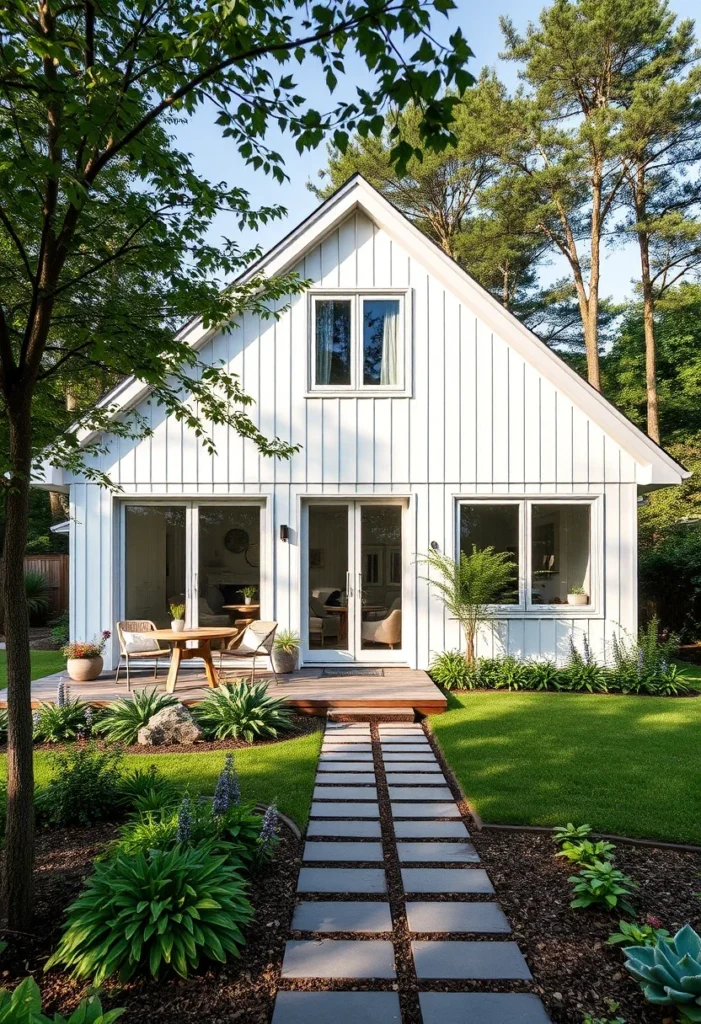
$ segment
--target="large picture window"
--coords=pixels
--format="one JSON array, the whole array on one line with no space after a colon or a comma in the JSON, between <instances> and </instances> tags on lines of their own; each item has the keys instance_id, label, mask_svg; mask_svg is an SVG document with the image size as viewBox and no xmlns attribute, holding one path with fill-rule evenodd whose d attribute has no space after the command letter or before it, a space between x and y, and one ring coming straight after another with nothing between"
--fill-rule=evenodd
<instances>
[{"instance_id":1,"label":"large picture window","mask_svg":"<svg viewBox=\"0 0 701 1024\"><path fill-rule=\"evenodd\" d=\"M514 584L494 602L512 609L541 611L560 607L591 609L595 602L595 518L593 514L594 502L584 500L567 502L533 499L498 501L461 501L459 507L459 550L467 554L488 546L511 555L514 563Z\"/></svg>"},{"instance_id":2,"label":"large picture window","mask_svg":"<svg viewBox=\"0 0 701 1024\"><path fill-rule=\"evenodd\" d=\"M405 295L358 294L348 295L312 294L311 299L312 330L311 375L310 386L315 391L405 390Z\"/></svg>"}]
</instances>

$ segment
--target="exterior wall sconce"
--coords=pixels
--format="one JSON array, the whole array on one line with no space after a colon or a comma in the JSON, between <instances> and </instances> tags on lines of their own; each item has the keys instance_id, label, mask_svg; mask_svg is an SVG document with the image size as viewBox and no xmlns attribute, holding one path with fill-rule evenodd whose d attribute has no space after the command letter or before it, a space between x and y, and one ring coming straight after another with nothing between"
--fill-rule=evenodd
<instances>
[{"instance_id":1,"label":"exterior wall sconce","mask_svg":"<svg viewBox=\"0 0 701 1024\"><path fill-rule=\"evenodd\" d=\"M280 525L280 540L284 542L288 542L289 538L289 529L288 525Z\"/></svg>"},{"instance_id":2,"label":"exterior wall sconce","mask_svg":"<svg viewBox=\"0 0 701 1024\"><path fill-rule=\"evenodd\" d=\"M439 550L439 545L437 541L434 540L430 542L430 546L432 550L436 551Z\"/></svg>"}]
</instances>

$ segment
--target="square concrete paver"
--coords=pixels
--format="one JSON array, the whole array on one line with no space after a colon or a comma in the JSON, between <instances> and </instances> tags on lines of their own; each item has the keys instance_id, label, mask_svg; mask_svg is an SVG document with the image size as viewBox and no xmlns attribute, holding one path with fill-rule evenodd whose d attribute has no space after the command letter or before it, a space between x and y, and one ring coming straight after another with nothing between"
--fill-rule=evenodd
<instances>
[{"instance_id":1,"label":"square concrete paver","mask_svg":"<svg viewBox=\"0 0 701 1024\"><path fill-rule=\"evenodd\" d=\"M317 940L287 941L281 972L281 978L365 979L376 978L395 978L394 951L392 942L381 940L356 941L352 940L319 939Z\"/></svg>"},{"instance_id":2,"label":"square concrete paver","mask_svg":"<svg viewBox=\"0 0 701 1024\"><path fill-rule=\"evenodd\" d=\"M370 734L355 734L346 733L337 735L326 736L323 744L346 745L369 744L371 741Z\"/></svg>"},{"instance_id":3,"label":"square concrete paver","mask_svg":"<svg viewBox=\"0 0 701 1024\"><path fill-rule=\"evenodd\" d=\"M313 861L334 862L332 861L345 862L357 861L362 862L383 862L383 856L381 843L369 842L321 842L315 841L305 843L303 858L305 862Z\"/></svg>"},{"instance_id":4,"label":"square concrete paver","mask_svg":"<svg viewBox=\"0 0 701 1024\"><path fill-rule=\"evenodd\" d=\"M372 749L371 744L367 743L356 743L326 742L322 743L321 753L370 753Z\"/></svg>"},{"instance_id":5,"label":"square concrete paver","mask_svg":"<svg viewBox=\"0 0 701 1024\"><path fill-rule=\"evenodd\" d=\"M511 930L507 919L500 907L496 903L482 902L455 902L436 901L432 902L407 902L406 907L409 929L412 933L466 933L489 934L509 934Z\"/></svg>"},{"instance_id":6,"label":"square concrete paver","mask_svg":"<svg viewBox=\"0 0 701 1024\"><path fill-rule=\"evenodd\" d=\"M381 827L379 821L367 820L354 821L336 820L313 820L308 823L307 837L344 838L360 838L377 839L381 838Z\"/></svg>"},{"instance_id":7,"label":"square concrete paver","mask_svg":"<svg viewBox=\"0 0 701 1024\"><path fill-rule=\"evenodd\" d=\"M531 980L531 973L516 942L488 941L481 942L460 941L422 940L412 942L414 962L418 979Z\"/></svg>"},{"instance_id":8,"label":"square concrete paver","mask_svg":"<svg viewBox=\"0 0 701 1024\"><path fill-rule=\"evenodd\" d=\"M550 1020L539 998L533 994L493 993L420 993L419 998L423 1024L550 1024ZM317 1017L316 1024L322 1024Z\"/></svg>"},{"instance_id":9,"label":"square concrete paver","mask_svg":"<svg viewBox=\"0 0 701 1024\"><path fill-rule=\"evenodd\" d=\"M431 802L404 803L392 801L391 806L393 818L461 818L460 811L454 802L429 803Z\"/></svg>"},{"instance_id":10,"label":"square concrete paver","mask_svg":"<svg viewBox=\"0 0 701 1024\"><path fill-rule=\"evenodd\" d=\"M279 991L276 998L272 1024L308 1024L312 1021L316 1024L388 1024L400 1024L401 1016L398 994L394 992L335 992Z\"/></svg>"},{"instance_id":11,"label":"square concrete paver","mask_svg":"<svg viewBox=\"0 0 701 1024\"><path fill-rule=\"evenodd\" d=\"M383 752L383 760L386 766L399 762L428 763L437 765L438 763L433 753L428 753L412 751L413 752L395 753L391 753Z\"/></svg>"},{"instance_id":12,"label":"square concrete paver","mask_svg":"<svg viewBox=\"0 0 701 1024\"><path fill-rule=\"evenodd\" d=\"M370 762L360 762L354 761L349 763L343 760L337 761L320 761L317 767L317 773L359 773L369 777L374 778L375 772L374 765Z\"/></svg>"},{"instance_id":13,"label":"square concrete paver","mask_svg":"<svg viewBox=\"0 0 701 1024\"><path fill-rule=\"evenodd\" d=\"M486 872L482 869L474 868L470 869L430 868L402 868L401 872L404 889L406 893L430 893L434 894L445 893L487 894L493 894L494 890Z\"/></svg>"},{"instance_id":14,"label":"square concrete paver","mask_svg":"<svg viewBox=\"0 0 701 1024\"><path fill-rule=\"evenodd\" d=\"M433 821L412 821L396 820L393 824L394 832L397 839L430 839L434 840L455 839L469 839L469 832L462 821L455 820Z\"/></svg>"},{"instance_id":15,"label":"square concrete paver","mask_svg":"<svg viewBox=\"0 0 701 1024\"><path fill-rule=\"evenodd\" d=\"M388 744L382 743L381 748L383 756L388 753L431 753L432 749L428 743L420 744L415 742L404 744L393 742Z\"/></svg>"},{"instance_id":16,"label":"square concrete paver","mask_svg":"<svg viewBox=\"0 0 701 1024\"><path fill-rule=\"evenodd\" d=\"M415 772L413 773L399 773L391 772L386 775L388 786L447 786L446 778L440 772L420 774Z\"/></svg>"},{"instance_id":17,"label":"square concrete paver","mask_svg":"<svg viewBox=\"0 0 701 1024\"><path fill-rule=\"evenodd\" d=\"M440 787L422 786L414 787L393 785L389 787L389 796L392 801L400 801L409 800L413 801L438 800L444 800L448 801L454 798L451 791L447 786Z\"/></svg>"},{"instance_id":18,"label":"square concrete paver","mask_svg":"<svg viewBox=\"0 0 701 1024\"><path fill-rule=\"evenodd\" d=\"M291 925L291 930L319 932L339 932L388 933L392 931L392 921L389 903L378 902L318 901L300 903L295 908Z\"/></svg>"},{"instance_id":19,"label":"square concrete paver","mask_svg":"<svg viewBox=\"0 0 701 1024\"><path fill-rule=\"evenodd\" d=\"M421 777L428 785L430 776L438 775L444 781L442 770L435 758L431 758L424 761L393 761L385 764L385 770L389 777L390 773L410 774L421 773Z\"/></svg>"},{"instance_id":20,"label":"square concrete paver","mask_svg":"<svg viewBox=\"0 0 701 1024\"><path fill-rule=\"evenodd\" d=\"M323 818L335 817L346 818L379 818L379 808L377 803L343 802L336 803L326 802L312 803L310 817Z\"/></svg>"},{"instance_id":21,"label":"square concrete paver","mask_svg":"<svg viewBox=\"0 0 701 1024\"><path fill-rule=\"evenodd\" d=\"M322 772L320 771L315 780L317 785L351 785L355 784L362 785L374 785L376 781L375 776L373 772L361 773L342 773Z\"/></svg>"},{"instance_id":22,"label":"square concrete paver","mask_svg":"<svg viewBox=\"0 0 701 1024\"><path fill-rule=\"evenodd\" d=\"M301 867L299 875L297 891L304 893L337 893L341 895L345 893L386 893L385 870L373 868L313 868Z\"/></svg>"},{"instance_id":23,"label":"square concrete paver","mask_svg":"<svg viewBox=\"0 0 701 1024\"><path fill-rule=\"evenodd\" d=\"M373 763L373 758L372 753L358 753L355 750L351 753L341 751L323 752L320 753L319 761L326 763L356 763L354 762Z\"/></svg>"},{"instance_id":24,"label":"square concrete paver","mask_svg":"<svg viewBox=\"0 0 701 1024\"><path fill-rule=\"evenodd\" d=\"M374 785L360 786L336 786L318 785L314 787L313 800L354 800L358 801L373 800L377 800L377 790Z\"/></svg>"},{"instance_id":25,"label":"square concrete paver","mask_svg":"<svg viewBox=\"0 0 701 1024\"><path fill-rule=\"evenodd\" d=\"M473 845L468 843L399 842L397 847L400 863L429 863L433 862L452 863L479 863L480 859Z\"/></svg>"}]
</instances>

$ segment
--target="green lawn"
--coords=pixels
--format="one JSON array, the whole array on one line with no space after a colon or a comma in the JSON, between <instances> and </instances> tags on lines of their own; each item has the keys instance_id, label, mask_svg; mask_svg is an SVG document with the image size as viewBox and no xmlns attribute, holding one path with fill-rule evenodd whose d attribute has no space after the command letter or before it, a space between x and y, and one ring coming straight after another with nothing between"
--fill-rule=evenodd
<instances>
[{"instance_id":1,"label":"green lawn","mask_svg":"<svg viewBox=\"0 0 701 1024\"><path fill-rule=\"evenodd\" d=\"M701 699L676 699L546 693L492 692L450 695L447 713L430 718L431 727L470 802L485 822L544 825L588 822L597 830L634 836L701 843ZM692 672L701 684L700 669L694 665Z\"/></svg>"},{"instance_id":2,"label":"green lawn","mask_svg":"<svg viewBox=\"0 0 701 1024\"><path fill-rule=\"evenodd\" d=\"M30 652L31 658L31 678L36 679L65 669L66 662L59 651L33 650ZM0 689L4 689L7 685L6 652L1 649L0 654Z\"/></svg>"}]
</instances>

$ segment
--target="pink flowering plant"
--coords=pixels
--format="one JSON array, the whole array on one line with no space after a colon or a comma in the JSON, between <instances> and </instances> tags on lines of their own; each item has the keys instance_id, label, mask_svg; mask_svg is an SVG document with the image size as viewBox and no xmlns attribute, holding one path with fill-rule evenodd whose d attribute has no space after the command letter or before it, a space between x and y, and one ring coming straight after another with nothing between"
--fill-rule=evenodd
<instances>
[{"instance_id":1,"label":"pink flowering plant","mask_svg":"<svg viewBox=\"0 0 701 1024\"><path fill-rule=\"evenodd\" d=\"M75 641L67 644L61 648L61 653L64 658L68 659L87 659L96 658L102 656L107 641L111 635L110 631L104 629L98 638L97 635L91 642L81 641Z\"/></svg>"}]
</instances>

